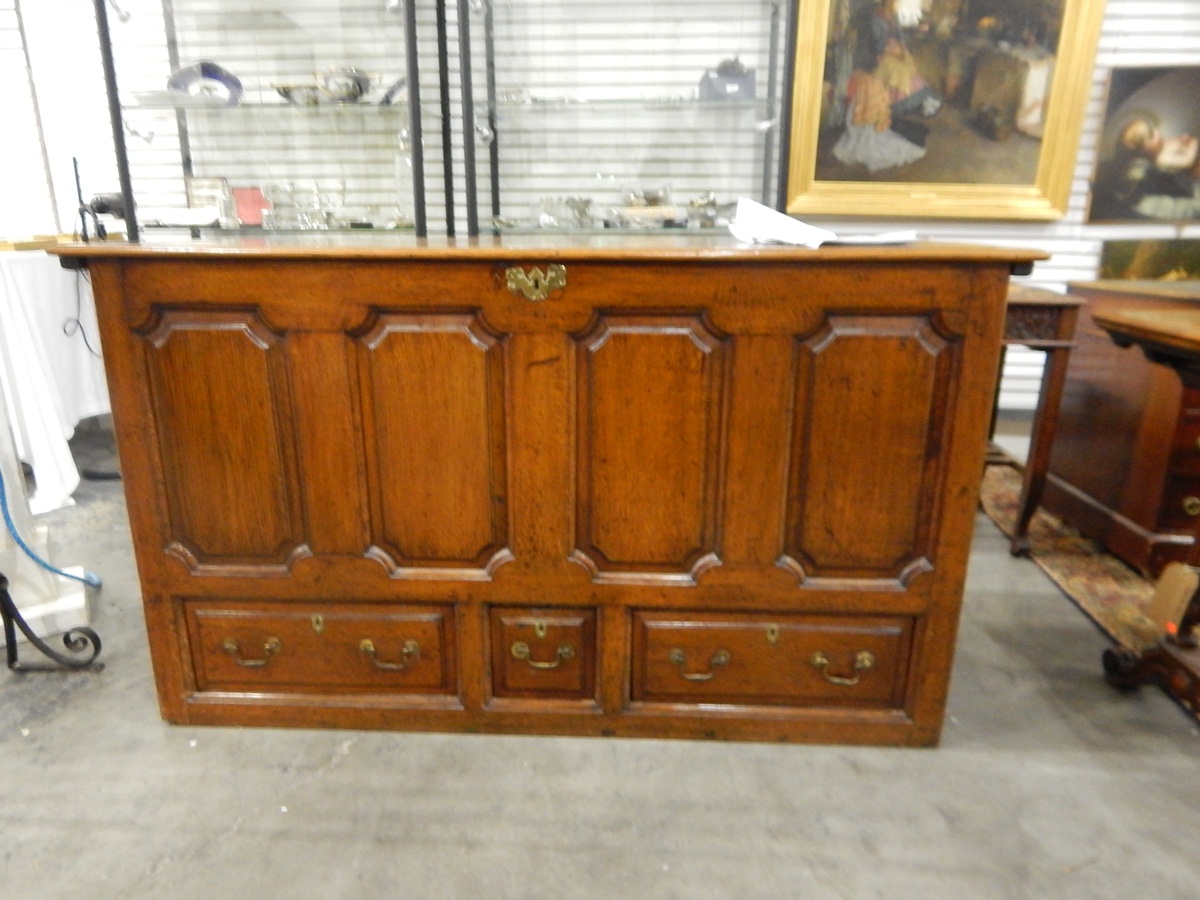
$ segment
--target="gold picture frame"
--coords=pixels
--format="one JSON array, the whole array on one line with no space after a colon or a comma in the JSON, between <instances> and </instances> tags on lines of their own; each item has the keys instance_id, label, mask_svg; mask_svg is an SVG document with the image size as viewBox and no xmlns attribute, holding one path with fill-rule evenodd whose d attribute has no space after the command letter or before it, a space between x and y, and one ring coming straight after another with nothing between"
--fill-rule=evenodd
<instances>
[{"instance_id":1,"label":"gold picture frame","mask_svg":"<svg viewBox=\"0 0 1200 900\"><path fill-rule=\"evenodd\" d=\"M798 13L787 201L788 213L880 217L1054 220L1063 217L1069 198L1105 0L801 0ZM898 83L910 90L903 102L925 96L920 105L900 113ZM909 23L896 22L897 3L908 13ZM873 49L886 46L887 61Z\"/></svg>"}]
</instances>

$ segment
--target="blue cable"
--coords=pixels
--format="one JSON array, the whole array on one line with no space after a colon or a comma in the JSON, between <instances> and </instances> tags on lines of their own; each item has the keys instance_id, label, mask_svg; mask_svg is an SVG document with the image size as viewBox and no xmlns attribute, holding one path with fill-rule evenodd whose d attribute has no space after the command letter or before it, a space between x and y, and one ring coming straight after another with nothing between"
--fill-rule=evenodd
<instances>
[{"instance_id":1,"label":"blue cable","mask_svg":"<svg viewBox=\"0 0 1200 900\"><path fill-rule=\"evenodd\" d=\"M26 544L19 534L11 515L7 500L6 488L2 473L0 473L0 510L7 528L19 548L23 551L36 563L43 568L62 577L82 582L87 585L98 588L102 583L100 578L96 574L85 571L83 576L76 575L55 567L42 559Z\"/></svg>"}]
</instances>

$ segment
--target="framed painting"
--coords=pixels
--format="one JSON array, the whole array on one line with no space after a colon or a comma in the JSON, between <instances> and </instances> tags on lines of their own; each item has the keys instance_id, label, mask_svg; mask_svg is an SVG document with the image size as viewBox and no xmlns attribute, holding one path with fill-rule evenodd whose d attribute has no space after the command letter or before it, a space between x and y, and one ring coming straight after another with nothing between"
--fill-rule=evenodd
<instances>
[{"instance_id":1,"label":"framed painting","mask_svg":"<svg viewBox=\"0 0 1200 900\"><path fill-rule=\"evenodd\" d=\"M788 213L802 214L1042 220L1060 219L1067 205L1105 0L802 0L799 7L788 182Z\"/></svg>"},{"instance_id":2,"label":"framed painting","mask_svg":"<svg viewBox=\"0 0 1200 900\"><path fill-rule=\"evenodd\" d=\"M1088 222L1171 222L1186 223L1200 221L1200 103L1200 66L1163 68L1142 67L1114 69L1110 76L1106 112L1098 143L1096 172L1092 180Z\"/></svg>"},{"instance_id":3,"label":"framed painting","mask_svg":"<svg viewBox=\"0 0 1200 900\"><path fill-rule=\"evenodd\" d=\"M1102 246L1099 271L1100 279L1120 279L1174 281L1200 281L1200 239L1145 239L1107 241Z\"/></svg>"}]
</instances>

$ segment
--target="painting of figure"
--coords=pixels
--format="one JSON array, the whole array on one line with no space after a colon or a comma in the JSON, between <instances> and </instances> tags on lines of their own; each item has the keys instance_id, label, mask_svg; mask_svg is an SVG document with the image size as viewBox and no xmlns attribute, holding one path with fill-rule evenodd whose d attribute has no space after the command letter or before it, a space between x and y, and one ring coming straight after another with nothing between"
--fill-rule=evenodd
<instances>
[{"instance_id":1,"label":"painting of figure","mask_svg":"<svg viewBox=\"0 0 1200 900\"><path fill-rule=\"evenodd\" d=\"M896 215L1055 218L1063 213L1086 100L1085 74L1091 70L1104 0L807 0L801 2L794 91L788 209L792 212L877 213L881 204Z\"/></svg>"},{"instance_id":2,"label":"painting of figure","mask_svg":"<svg viewBox=\"0 0 1200 900\"><path fill-rule=\"evenodd\" d=\"M1168 239L1164 240L1129 240L1107 241L1102 246L1099 277L1105 279L1158 280L1163 281L1191 281L1200 280L1200 239Z\"/></svg>"},{"instance_id":3,"label":"painting of figure","mask_svg":"<svg viewBox=\"0 0 1200 900\"><path fill-rule=\"evenodd\" d=\"M1104 124L1101 133L1088 217L1090 222L1145 221L1191 222L1200 219L1200 103L1200 67L1151 68L1147 67L1116 69L1111 74Z\"/></svg>"},{"instance_id":4,"label":"painting of figure","mask_svg":"<svg viewBox=\"0 0 1200 900\"><path fill-rule=\"evenodd\" d=\"M1062 2L998 3L964 0L834 0L836 11L827 53L828 92L817 156L817 178L833 180L1028 183L1035 179L1044 124L1045 100L1051 86L1062 11Z\"/></svg>"}]
</instances>

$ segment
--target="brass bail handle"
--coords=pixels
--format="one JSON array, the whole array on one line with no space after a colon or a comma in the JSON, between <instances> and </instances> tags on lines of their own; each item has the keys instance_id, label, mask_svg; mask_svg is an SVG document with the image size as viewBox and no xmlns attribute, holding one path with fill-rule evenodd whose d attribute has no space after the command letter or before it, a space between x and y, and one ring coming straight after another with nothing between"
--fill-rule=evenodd
<instances>
[{"instance_id":1,"label":"brass bail handle","mask_svg":"<svg viewBox=\"0 0 1200 900\"><path fill-rule=\"evenodd\" d=\"M377 655L376 647L371 639L363 639L359 646L361 652L369 659L376 668L392 671L401 671L407 668L415 661L419 659L419 642L410 638L403 643L399 662L391 662L380 660Z\"/></svg>"},{"instance_id":2,"label":"brass bail handle","mask_svg":"<svg viewBox=\"0 0 1200 900\"><path fill-rule=\"evenodd\" d=\"M561 264L549 264L545 271L535 266L527 270L516 266L507 268L505 272L506 285L509 291L531 301L538 302L546 300L554 291L566 289L566 266Z\"/></svg>"},{"instance_id":3,"label":"brass bail handle","mask_svg":"<svg viewBox=\"0 0 1200 900\"><path fill-rule=\"evenodd\" d=\"M231 637L223 640L221 645L223 650L233 656L239 666L250 668L264 667L268 664L272 656L281 650L281 641L275 637L269 637L263 644L263 656L257 659L253 658L249 659L242 657L239 645L236 639Z\"/></svg>"},{"instance_id":4,"label":"brass bail handle","mask_svg":"<svg viewBox=\"0 0 1200 900\"><path fill-rule=\"evenodd\" d=\"M510 652L515 659L526 661L533 669L555 669L564 661L572 659L576 655L574 647L568 643L560 644L556 651L555 658L550 661L539 661L531 658L531 651L527 643L522 641L516 641L511 645Z\"/></svg>"},{"instance_id":5,"label":"brass bail handle","mask_svg":"<svg viewBox=\"0 0 1200 900\"><path fill-rule=\"evenodd\" d=\"M682 648L673 648L668 655L669 661L680 668L680 674L685 680L699 682L711 680L716 673L715 669L728 664L731 660L731 653L724 649L717 649L709 660L709 672L687 672L682 670L686 660L686 654Z\"/></svg>"},{"instance_id":6,"label":"brass bail handle","mask_svg":"<svg viewBox=\"0 0 1200 900\"><path fill-rule=\"evenodd\" d=\"M859 683L862 672L874 667L876 660L874 654L867 650L861 650L854 654L853 663L854 676L842 676L834 675L829 672L830 661L827 655L822 651L815 652L811 659L811 664L819 670L827 681L836 685L853 686Z\"/></svg>"}]
</instances>

